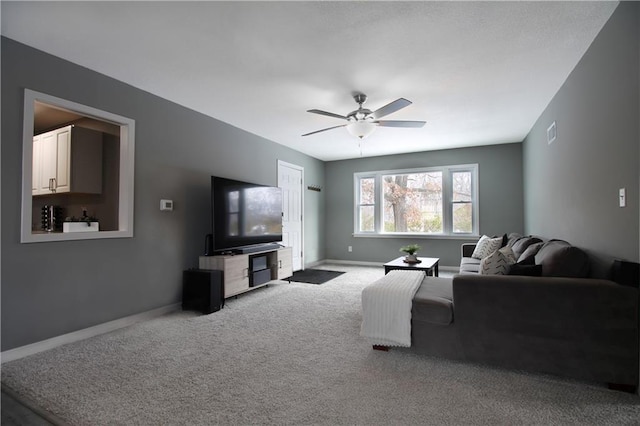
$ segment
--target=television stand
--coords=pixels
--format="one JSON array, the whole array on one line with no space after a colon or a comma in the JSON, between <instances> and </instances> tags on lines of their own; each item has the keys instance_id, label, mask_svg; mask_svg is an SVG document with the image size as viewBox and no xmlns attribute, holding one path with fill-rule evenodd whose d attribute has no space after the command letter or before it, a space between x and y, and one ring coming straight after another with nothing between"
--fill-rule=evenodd
<instances>
[{"instance_id":1,"label":"television stand","mask_svg":"<svg viewBox=\"0 0 640 426\"><path fill-rule=\"evenodd\" d=\"M272 280L283 280L292 276L292 247L282 247L277 243L275 248L266 249L262 245L262 250L249 253L216 255L199 257L199 269L214 270L219 270L223 272L224 299L265 286Z\"/></svg>"}]
</instances>

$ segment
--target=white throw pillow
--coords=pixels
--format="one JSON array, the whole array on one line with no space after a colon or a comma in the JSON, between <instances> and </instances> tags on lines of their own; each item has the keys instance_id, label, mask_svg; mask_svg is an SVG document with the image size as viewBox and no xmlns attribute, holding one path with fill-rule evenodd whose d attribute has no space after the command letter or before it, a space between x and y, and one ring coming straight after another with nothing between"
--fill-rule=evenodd
<instances>
[{"instance_id":1,"label":"white throw pillow","mask_svg":"<svg viewBox=\"0 0 640 426\"><path fill-rule=\"evenodd\" d=\"M511 247L506 246L499 249L499 250L505 257L510 265L513 264L517 263L517 259Z\"/></svg>"},{"instance_id":2,"label":"white throw pillow","mask_svg":"<svg viewBox=\"0 0 640 426\"><path fill-rule=\"evenodd\" d=\"M482 259L488 256L500 248L502 244L502 237L491 238L485 235L483 235L478 242L471 257L478 259Z\"/></svg>"},{"instance_id":3,"label":"white throw pillow","mask_svg":"<svg viewBox=\"0 0 640 426\"><path fill-rule=\"evenodd\" d=\"M507 275L509 270L510 265L515 264L516 260L514 253L510 247L505 247L497 250L480 261L480 274L485 275Z\"/></svg>"}]
</instances>

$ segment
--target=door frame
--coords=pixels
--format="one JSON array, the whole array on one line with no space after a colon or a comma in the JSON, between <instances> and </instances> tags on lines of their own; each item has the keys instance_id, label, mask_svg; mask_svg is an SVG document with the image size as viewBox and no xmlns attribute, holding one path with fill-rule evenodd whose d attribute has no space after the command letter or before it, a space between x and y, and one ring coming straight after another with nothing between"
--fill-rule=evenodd
<instances>
[{"instance_id":1,"label":"door frame","mask_svg":"<svg viewBox=\"0 0 640 426\"><path fill-rule=\"evenodd\" d=\"M304 167L291 163L286 162L282 160L277 160L277 174L276 179L278 187L280 184L279 179L280 171L280 167L283 166L301 171L300 195L301 193L300 200L301 224L300 236L301 264L301 270L305 270L305 261L304 238L305 212L304 211L304 184L305 180Z\"/></svg>"}]
</instances>

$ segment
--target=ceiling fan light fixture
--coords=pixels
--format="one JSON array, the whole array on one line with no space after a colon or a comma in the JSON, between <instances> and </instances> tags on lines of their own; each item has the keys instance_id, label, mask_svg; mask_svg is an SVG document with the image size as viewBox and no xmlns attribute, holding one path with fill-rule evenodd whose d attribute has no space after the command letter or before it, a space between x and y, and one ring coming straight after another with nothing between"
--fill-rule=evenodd
<instances>
[{"instance_id":1,"label":"ceiling fan light fixture","mask_svg":"<svg viewBox=\"0 0 640 426\"><path fill-rule=\"evenodd\" d=\"M347 131L353 136L358 138L363 139L367 137L372 134L375 129L376 125L372 122L368 121L353 121L346 126Z\"/></svg>"}]
</instances>

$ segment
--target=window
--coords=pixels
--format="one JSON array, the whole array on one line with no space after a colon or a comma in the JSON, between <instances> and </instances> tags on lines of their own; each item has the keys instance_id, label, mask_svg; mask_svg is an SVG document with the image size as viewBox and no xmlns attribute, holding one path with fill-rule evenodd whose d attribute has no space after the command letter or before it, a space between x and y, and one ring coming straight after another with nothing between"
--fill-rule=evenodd
<instances>
[{"instance_id":1,"label":"window","mask_svg":"<svg viewBox=\"0 0 640 426\"><path fill-rule=\"evenodd\" d=\"M356 201L354 218L356 235L404 234L417 235L478 235L478 208L476 195L477 181L477 165L462 165L408 170L366 172L354 174Z\"/></svg>"},{"instance_id":2,"label":"window","mask_svg":"<svg viewBox=\"0 0 640 426\"><path fill-rule=\"evenodd\" d=\"M473 180L471 171L451 171L452 191L451 201L452 233L472 233L474 229L473 224L473 220L474 216L473 211L474 206L473 199Z\"/></svg>"},{"instance_id":3,"label":"window","mask_svg":"<svg viewBox=\"0 0 640 426\"><path fill-rule=\"evenodd\" d=\"M375 232L375 178L363 178L358 181L358 201L357 212L359 227L360 232Z\"/></svg>"},{"instance_id":4,"label":"window","mask_svg":"<svg viewBox=\"0 0 640 426\"><path fill-rule=\"evenodd\" d=\"M384 232L437 233L443 233L442 206L443 180L441 171L382 175L383 193L383 214Z\"/></svg>"}]
</instances>

